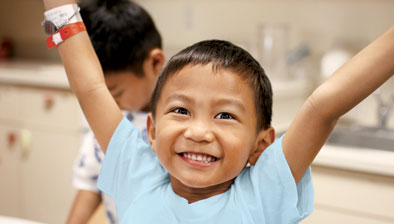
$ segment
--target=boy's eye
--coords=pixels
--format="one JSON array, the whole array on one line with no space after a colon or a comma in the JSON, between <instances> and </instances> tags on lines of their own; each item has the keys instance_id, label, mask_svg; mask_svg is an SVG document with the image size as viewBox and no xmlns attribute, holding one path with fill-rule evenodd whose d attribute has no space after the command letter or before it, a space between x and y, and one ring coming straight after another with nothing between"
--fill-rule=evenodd
<instances>
[{"instance_id":1,"label":"boy's eye","mask_svg":"<svg viewBox=\"0 0 394 224\"><path fill-rule=\"evenodd\" d=\"M235 119L231 114L224 112L218 114L214 117L217 119Z\"/></svg>"},{"instance_id":2,"label":"boy's eye","mask_svg":"<svg viewBox=\"0 0 394 224\"><path fill-rule=\"evenodd\" d=\"M112 91L111 93L113 97L114 98L118 98L122 96L124 91L122 90L116 92Z\"/></svg>"},{"instance_id":3,"label":"boy's eye","mask_svg":"<svg viewBox=\"0 0 394 224\"><path fill-rule=\"evenodd\" d=\"M186 110L188 109L183 108L176 108L171 111L178 114L188 115L186 114L190 113Z\"/></svg>"}]
</instances>

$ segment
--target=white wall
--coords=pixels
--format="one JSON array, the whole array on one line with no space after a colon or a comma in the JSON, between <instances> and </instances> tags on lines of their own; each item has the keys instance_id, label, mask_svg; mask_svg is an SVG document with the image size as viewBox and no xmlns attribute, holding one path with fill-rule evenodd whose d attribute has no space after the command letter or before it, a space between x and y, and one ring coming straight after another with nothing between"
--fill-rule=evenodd
<instances>
[{"instance_id":1,"label":"white wall","mask_svg":"<svg viewBox=\"0 0 394 224\"><path fill-rule=\"evenodd\" d=\"M293 47L300 42L304 41L311 45L313 52L321 53L328 49L332 43L339 39L349 40L360 46L372 40L389 27L394 25L394 1L389 0L284 0L174 0L138 0L153 16L164 38L164 43L170 48L186 46L202 39L213 38L224 38L245 45L249 45L256 31L258 23L287 23L291 28L291 35L290 42Z\"/></svg>"},{"instance_id":2,"label":"white wall","mask_svg":"<svg viewBox=\"0 0 394 224\"><path fill-rule=\"evenodd\" d=\"M255 34L257 23L285 23L291 26L290 46L294 47L301 42L309 43L314 54L321 54L329 48L336 40L341 39L349 40L360 47L372 40L389 27L394 24L394 0L388 0L257 0L136 0L151 13L164 39L164 45L169 52L177 50L200 40L210 38L217 38L226 39L248 47ZM45 35L41 30L40 23L43 17L43 5L41 0L0 0L0 38L6 36L11 37L15 44L15 52L18 57L37 58L48 58L55 57L54 50L48 51L45 47Z\"/></svg>"}]
</instances>

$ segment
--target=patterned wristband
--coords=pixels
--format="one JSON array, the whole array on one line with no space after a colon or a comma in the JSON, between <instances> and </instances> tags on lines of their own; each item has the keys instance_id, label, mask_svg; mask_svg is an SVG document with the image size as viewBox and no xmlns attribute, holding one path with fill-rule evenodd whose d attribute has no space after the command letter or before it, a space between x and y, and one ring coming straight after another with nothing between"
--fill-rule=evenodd
<instances>
[{"instance_id":1,"label":"patterned wristband","mask_svg":"<svg viewBox=\"0 0 394 224\"><path fill-rule=\"evenodd\" d=\"M86 28L83 22L77 22L66 26L62 28L57 32L51 36L49 36L46 40L48 48L49 49L60 44L62 42L68 38L82 31L86 30Z\"/></svg>"}]
</instances>

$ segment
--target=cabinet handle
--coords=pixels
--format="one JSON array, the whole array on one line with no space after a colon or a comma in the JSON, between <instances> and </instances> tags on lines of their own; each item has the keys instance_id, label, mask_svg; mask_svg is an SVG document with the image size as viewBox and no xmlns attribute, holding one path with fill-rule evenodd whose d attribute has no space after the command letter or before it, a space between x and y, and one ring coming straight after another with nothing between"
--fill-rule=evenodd
<instances>
[{"instance_id":1,"label":"cabinet handle","mask_svg":"<svg viewBox=\"0 0 394 224\"><path fill-rule=\"evenodd\" d=\"M29 153L31 147L32 141L32 135L30 130L26 129L22 129L21 132L21 143L22 155L23 157L27 157Z\"/></svg>"},{"instance_id":2,"label":"cabinet handle","mask_svg":"<svg viewBox=\"0 0 394 224\"><path fill-rule=\"evenodd\" d=\"M44 105L46 110L50 110L53 106L55 102L54 97L52 94L48 93L44 95Z\"/></svg>"},{"instance_id":3,"label":"cabinet handle","mask_svg":"<svg viewBox=\"0 0 394 224\"><path fill-rule=\"evenodd\" d=\"M14 132L10 132L7 134L8 148L11 149L14 147L14 146L16 142L16 138L17 138L15 133Z\"/></svg>"}]
</instances>

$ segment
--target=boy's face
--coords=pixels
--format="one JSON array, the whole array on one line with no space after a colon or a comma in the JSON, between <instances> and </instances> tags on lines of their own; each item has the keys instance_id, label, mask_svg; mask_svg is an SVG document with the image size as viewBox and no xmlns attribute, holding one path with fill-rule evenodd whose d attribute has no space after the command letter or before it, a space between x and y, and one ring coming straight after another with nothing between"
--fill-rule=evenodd
<instances>
[{"instance_id":1,"label":"boy's face","mask_svg":"<svg viewBox=\"0 0 394 224\"><path fill-rule=\"evenodd\" d=\"M171 176L185 186L195 188L201 188L213 186L227 182L232 182L245 166L250 156L255 150L257 146L257 136L256 129L257 121L252 88L238 75L231 71L223 69L213 72L212 65L205 65L187 66L178 73L169 78L163 89L157 105L155 121L150 115L148 123L148 132L151 145L162 164L169 172Z\"/></svg>"},{"instance_id":2,"label":"boy's face","mask_svg":"<svg viewBox=\"0 0 394 224\"><path fill-rule=\"evenodd\" d=\"M148 105L154 86L155 82L148 79L146 76L142 77L138 77L134 75L129 72L119 72L110 75L106 75L105 80L108 87L117 104L119 105L120 109L130 111L137 111L141 110Z\"/></svg>"},{"instance_id":3,"label":"boy's face","mask_svg":"<svg viewBox=\"0 0 394 224\"><path fill-rule=\"evenodd\" d=\"M160 71L164 63L164 55L161 49L155 48L149 52L147 57L144 61L142 66L143 68L143 77L139 77L129 71L109 73L105 73L105 81L107 86L119 107L123 110L132 111L137 111L145 109L148 105Z\"/></svg>"},{"instance_id":4,"label":"boy's face","mask_svg":"<svg viewBox=\"0 0 394 224\"><path fill-rule=\"evenodd\" d=\"M119 107L123 110L132 111L138 111L144 109L149 103L156 81L157 74L149 74L145 73L143 77L137 77L134 73L127 71L122 72L115 72L111 74L106 74L105 78L106 84L111 93Z\"/></svg>"}]
</instances>

